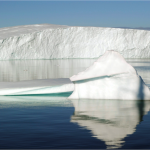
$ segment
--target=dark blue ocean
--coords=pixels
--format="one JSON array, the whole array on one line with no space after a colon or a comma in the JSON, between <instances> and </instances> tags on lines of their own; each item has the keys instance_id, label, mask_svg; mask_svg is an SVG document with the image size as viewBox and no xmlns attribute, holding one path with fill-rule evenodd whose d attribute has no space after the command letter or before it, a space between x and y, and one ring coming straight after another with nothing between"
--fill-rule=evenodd
<instances>
[{"instance_id":1,"label":"dark blue ocean","mask_svg":"<svg viewBox=\"0 0 150 150\"><path fill-rule=\"evenodd\" d=\"M68 100L67 98L71 93L60 95L46 95L24 96L0 96L0 148L3 149L107 149L150 149L150 101L131 101L109 100ZM89 66L94 62L94 59L75 59L73 60L30 60L22 61L24 60L8 61L0 61L0 82L13 82L25 80L56 78L67 78L83 70ZM127 61L135 68L146 84L150 87L150 60L138 59L128 59Z\"/></svg>"}]
</instances>

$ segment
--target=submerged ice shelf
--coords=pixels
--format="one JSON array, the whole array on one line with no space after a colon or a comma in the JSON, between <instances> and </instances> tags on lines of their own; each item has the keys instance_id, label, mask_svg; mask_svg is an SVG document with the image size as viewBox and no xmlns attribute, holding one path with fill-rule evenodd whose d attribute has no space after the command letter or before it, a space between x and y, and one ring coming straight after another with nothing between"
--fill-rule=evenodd
<instances>
[{"instance_id":1,"label":"submerged ice shelf","mask_svg":"<svg viewBox=\"0 0 150 150\"><path fill-rule=\"evenodd\" d=\"M48 59L71 58L96 58L104 54L108 50L113 50L117 51L125 58L150 58L150 31L143 30L127 29L114 28L94 27L82 27L66 26L58 25L44 24L38 25L31 25L3 28L0 29L0 60L19 59Z\"/></svg>"},{"instance_id":2,"label":"submerged ice shelf","mask_svg":"<svg viewBox=\"0 0 150 150\"><path fill-rule=\"evenodd\" d=\"M57 79L53 79L37 80L28 81L14 82L1 82L0 85L0 95L28 95L45 94L55 94L71 92L74 90L74 86L70 80L66 78L61 78Z\"/></svg>"}]
</instances>

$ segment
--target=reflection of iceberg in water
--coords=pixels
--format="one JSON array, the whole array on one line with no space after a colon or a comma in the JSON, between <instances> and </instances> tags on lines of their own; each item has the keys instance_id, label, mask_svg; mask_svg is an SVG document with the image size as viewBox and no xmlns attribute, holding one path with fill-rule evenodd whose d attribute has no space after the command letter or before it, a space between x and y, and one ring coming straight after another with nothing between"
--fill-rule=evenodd
<instances>
[{"instance_id":1,"label":"reflection of iceberg in water","mask_svg":"<svg viewBox=\"0 0 150 150\"><path fill-rule=\"evenodd\" d=\"M150 106L150 102L148 101L134 101L136 100L130 101L110 100L72 100L73 104L75 108L75 112L71 119L71 122L78 123L78 125L84 127L92 132L93 136L103 141L105 141L107 148L120 148L125 141L122 139L129 135L134 133L136 129L136 127L142 120L143 115L145 115L149 110Z\"/></svg>"}]
</instances>

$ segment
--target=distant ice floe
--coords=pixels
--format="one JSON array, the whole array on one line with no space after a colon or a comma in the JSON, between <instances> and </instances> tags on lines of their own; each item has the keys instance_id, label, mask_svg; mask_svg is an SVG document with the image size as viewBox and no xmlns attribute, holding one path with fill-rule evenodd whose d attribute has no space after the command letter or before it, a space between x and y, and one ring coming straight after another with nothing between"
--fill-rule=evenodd
<instances>
[{"instance_id":1,"label":"distant ice floe","mask_svg":"<svg viewBox=\"0 0 150 150\"><path fill-rule=\"evenodd\" d=\"M80 27L61 25L42 24L40 25L29 25L13 27L1 28L0 31L0 60L19 59L48 59L71 58L97 58L102 55L108 50L113 50L117 51L125 58L150 58L150 31L143 30L129 29L114 28L94 27Z\"/></svg>"},{"instance_id":2,"label":"distant ice floe","mask_svg":"<svg viewBox=\"0 0 150 150\"><path fill-rule=\"evenodd\" d=\"M95 63L84 71L79 73L78 74L71 77L70 79L74 84L75 85L74 90L72 94L69 98L70 99L108 99L129 100L150 100L150 93L149 89L145 84L142 79L137 73L135 69L129 64L125 61L125 60L118 52L114 51L107 51L104 55L99 58Z\"/></svg>"}]
</instances>

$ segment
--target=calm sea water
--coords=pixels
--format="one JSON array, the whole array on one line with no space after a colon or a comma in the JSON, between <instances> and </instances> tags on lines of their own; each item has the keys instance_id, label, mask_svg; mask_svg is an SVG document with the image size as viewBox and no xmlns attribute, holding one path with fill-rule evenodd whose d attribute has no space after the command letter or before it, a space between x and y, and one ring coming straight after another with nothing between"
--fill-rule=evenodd
<instances>
[{"instance_id":1,"label":"calm sea water","mask_svg":"<svg viewBox=\"0 0 150 150\"><path fill-rule=\"evenodd\" d=\"M15 149L19 148L26 149L78 149L76 148L85 149L92 149L96 148L101 149L109 148L107 149L119 148L123 149L146 148L150 148L150 101L135 101L103 100L67 100L68 95L59 95L59 97L46 95L36 96L0 96L0 148L7 149ZM66 60L32 60L0 61L0 82L4 81L11 82L26 80L56 78L67 78L83 70L92 64L96 60L92 59L68 59ZM127 61L133 66L142 77L145 83L150 87L150 60L138 59L128 59Z\"/></svg>"}]
</instances>

